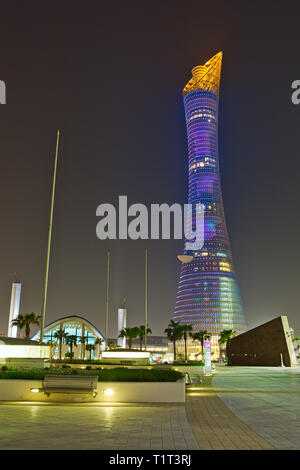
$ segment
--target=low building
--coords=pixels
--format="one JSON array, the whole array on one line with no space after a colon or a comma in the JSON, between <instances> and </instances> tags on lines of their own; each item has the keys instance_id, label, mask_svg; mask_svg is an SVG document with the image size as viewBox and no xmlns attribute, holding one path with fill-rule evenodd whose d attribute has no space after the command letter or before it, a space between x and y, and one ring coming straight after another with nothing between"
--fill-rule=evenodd
<instances>
[{"instance_id":1,"label":"low building","mask_svg":"<svg viewBox=\"0 0 300 470\"><path fill-rule=\"evenodd\" d=\"M163 336L147 335L147 351L154 351L160 353L166 353L168 349L168 338L165 336ZM132 340L132 348L135 349L140 349L140 338L136 338ZM118 345L118 343L117 339L113 338L109 338L107 343L112 343L116 345ZM143 339L142 349L144 349L144 341Z\"/></svg>"},{"instance_id":2,"label":"low building","mask_svg":"<svg viewBox=\"0 0 300 470\"><path fill-rule=\"evenodd\" d=\"M150 363L157 362L161 363L166 362L173 362L173 352L168 350L168 337L164 336L147 335L147 350L150 354ZM132 340L132 349L140 350L140 338L136 338ZM117 339L109 338L107 343L111 343L117 345ZM142 351L145 347L143 340Z\"/></svg>"},{"instance_id":3,"label":"low building","mask_svg":"<svg viewBox=\"0 0 300 470\"><path fill-rule=\"evenodd\" d=\"M55 359L59 359L60 352L59 349L59 342L55 335L59 330L63 330L67 335L76 337L76 344L72 347L74 359L90 359L90 355L92 359L98 358L105 347L105 339L102 333L89 321L83 317L78 315L67 316L62 317L53 322L52 322L45 326L43 339L44 343L51 345L51 358ZM63 338L61 355L62 359L69 356L70 348L66 338ZM40 336L40 329L32 338L32 340L39 340ZM87 345L95 346L92 350L88 351Z\"/></svg>"},{"instance_id":4,"label":"low building","mask_svg":"<svg viewBox=\"0 0 300 470\"><path fill-rule=\"evenodd\" d=\"M0 337L0 365L15 368L15 367L30 368L35 367L42 368L49 363L50 353L50 347L44 344L39 344L39 342L21 338L7 337Z\"/></svg>"}]
</instances>

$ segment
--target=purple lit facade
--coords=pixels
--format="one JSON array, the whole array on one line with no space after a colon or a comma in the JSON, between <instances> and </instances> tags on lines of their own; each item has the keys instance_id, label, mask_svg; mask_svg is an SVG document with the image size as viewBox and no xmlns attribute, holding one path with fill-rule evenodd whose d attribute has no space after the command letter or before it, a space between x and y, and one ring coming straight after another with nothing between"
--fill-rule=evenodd
<instances>
[{"instance_id":1,"label":"purple lit facade","mask_svg":"<svg viewBox=\"0 0 300 470\"><path fill-rule=\"evenodd\" d=\"M194 206L198 203L205 205L204 244L202 250L192 251L185 250L184 255L193 255L193 259L190 263L182 264L173 319L183 324L191 324L194 331L206 330L212 334L212 343L217 347L218 334L225 329L234 329L238 335L247 329L247 325L243 311L241 298L234 269L230 245L227 232L221 191L218 150L218 97L221 63L215 64L217 55L204 66L196 67L193 71L193 78L184 90L184 104L188 143L188 155L189 185L188 202ZM210 68L210 63L214 60L214 69Z\"/></svg>"}]
</instances>

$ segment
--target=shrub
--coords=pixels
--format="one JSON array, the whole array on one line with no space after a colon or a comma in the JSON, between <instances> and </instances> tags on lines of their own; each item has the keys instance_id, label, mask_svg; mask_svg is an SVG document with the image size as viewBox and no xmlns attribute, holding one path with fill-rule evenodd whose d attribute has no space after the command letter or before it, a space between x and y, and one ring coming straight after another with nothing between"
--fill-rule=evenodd
<instances>
[{"instance_id":1,"label":"shrub","mask_svg":"<svg viewBox=\"0 0 300 470\"><path fill-rule=\"evenodd\" d=\"M66 364L64 364L63 363L62 368L70 368L70 366Z\"/></svg>"},{"instance_id":2,"label":"shrub","mask_svg":"<svg viewBox=\"0 0 300 470\"><path fill-rule=\"evenodd\" d=\"M5 365L3 366L2 366L1 370L4 372L8 371L8 367Z\"/></svg>"},{"instance_id":3,"label":"shrub","mask_svg":"<svg viewBox=\"0 0 300 470\"><path fill-rule=\"evenodd\" d=\"M11 369L8 371L0 371L0 379L38 380L43 380L46 375L71 375L75 374L82 375L91 375L98 376L98 381L107 382L175 382L183 377L181 373L172 369L163 370L151 369L130 369L123 367L99 370L74 369L67 367L69 368L54 368L47 371L43 369Z\"/></svg>"},{"instance_id":4,"label":"shrub","mask_svg":"<svg viewBox=\"0 0 300 470\"><path fill-rule=\"evenodd\" d=\"M93 368L90 366L86 366L86 370L91 370Z\"/></svg>"}]
</instances>

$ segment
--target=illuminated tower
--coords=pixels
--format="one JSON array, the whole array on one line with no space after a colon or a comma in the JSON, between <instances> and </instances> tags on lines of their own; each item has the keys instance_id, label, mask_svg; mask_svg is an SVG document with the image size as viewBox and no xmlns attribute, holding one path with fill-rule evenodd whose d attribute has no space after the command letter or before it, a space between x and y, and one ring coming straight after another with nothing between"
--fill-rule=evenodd
<instances>
[{"instance_id":1,"label":"illuminated tower","mask_svg":"<svg viewBox=\"0 0 300 470\"><path fill-rule=\"evenodd\" d=\"M173 320L193 325L193 331L206 330L212 334L212 349L218 356L218 338L219 332L225 329L233 329L238 333L245 332L247 325L243 312L240 294L235 274L226 226L222 199L218 155L218 99L222 58L221 51L203 65L195 67L192 71L192 77L183 90L185 114L188 142L188 157L189 185L188 202L194 206L198 203L204 204L204 245L201 250L189 251L185 250L184 255L179 257L182 262L175 309ZM199 351L199 345L189 342L189 353Z\"/></svg>"},{"instance_id":2,"label":"illuminated tower","mask_svg":"<svg viewBox=\"0 0 300 470\"><path fill-rule=\"evenodd\" d=\"M12 337L16 338L17 336L18 330L17 326L12 326L12 321L16 319L18 317L19 313L20 306L21 292L21 285L20 281L16 280L15 280L12 285L11 297L10 310L9 316L8 331L8 337Z\"/></svg>"}]
</instances>

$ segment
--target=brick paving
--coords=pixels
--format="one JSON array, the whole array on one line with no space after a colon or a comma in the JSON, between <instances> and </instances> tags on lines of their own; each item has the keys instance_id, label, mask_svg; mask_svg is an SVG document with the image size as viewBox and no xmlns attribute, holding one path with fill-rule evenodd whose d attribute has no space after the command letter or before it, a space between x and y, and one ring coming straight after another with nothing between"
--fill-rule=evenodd
<instances>
[{"instance_id":1,"label":"brick paving","mask_svg":"<svg viewBox=\"0 0 300 470\"><path fill-rule=\"evenodd\" d=\"M228 409L213 389L211 385L211 378L206 377L203 384L198 385L194 384L187 388L186 405L186 414L194 434L199 446L200 450L270 450L275 448L270 443L255 432Z\"/></svg>"},{"instance_id":2,"label":"brick paving","mask_svg":"<svg viewBox=\"0 0 300 470\"><path fill-rule=\"evenodd\" d=\"M146 450L186 450L199 448L186 417L184 405L154 404L113 406L50 404L9 404L1 403L0 408L0 449L82 449L133 450L137 449Z\"/></svg>"},{"instance_id":3,"label":"brick paving","mask_svg":"<svg viewBox=\"0 0 300 470\"><path fill-rule=\"evenodd\" d=\"M204 384L194 384L187 387L186 404L140 404L116 405L33 403L0 403L0 449L96 449L119 450L245 450L300 449L300 368L234 368L226 367L219 370L213 378L204 378Z\"/></svg>"},{"instance_id":4,"label":"brick paving","mask_svg":"<svg viewBox=\"0 0 300 470\"><path fill-rule=\"evenodd\" d=\"M300 450L300 367L287 368L275 367L227 367L216 375L212 382L214 389L227 408L250 427L254 431L271 443L278 450Z\"/></svg>"}]
</instances>

